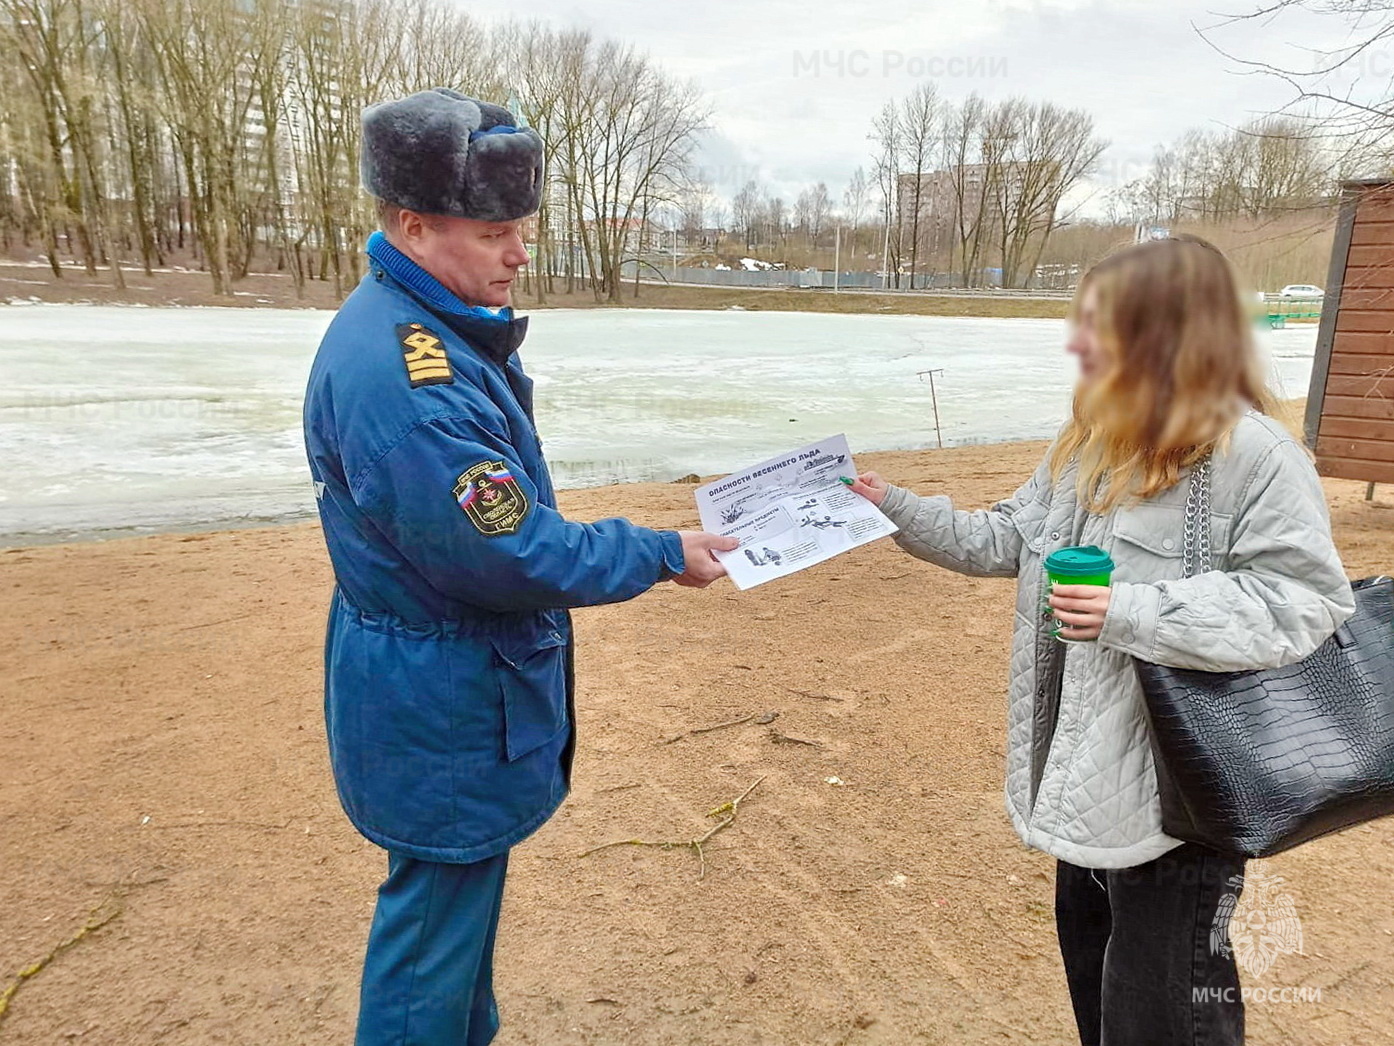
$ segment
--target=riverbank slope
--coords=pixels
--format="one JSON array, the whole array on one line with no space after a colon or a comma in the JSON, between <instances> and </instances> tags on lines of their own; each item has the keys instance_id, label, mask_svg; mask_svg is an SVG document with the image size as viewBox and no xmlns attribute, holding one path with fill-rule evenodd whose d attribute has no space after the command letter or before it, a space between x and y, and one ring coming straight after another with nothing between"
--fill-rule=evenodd
<instances>
[{"instance_id":1,"label":"riverbank slope","mask_svg":"<svg viewBox=\"0 0 1394 1046\"><path fill-rule=\"evenodd\" d=\"M1063 318L1068 303L1062 298L1048 298L846 292L835 293L830 290L732 288L643 284L636 298L632 284L625 285L621 303L597 302L590 291L550 296L545 303L538 303L530 293L519 292L515 301L521 313L553 308L741 309L751 311L791 311L984 317ZM116 289L109 271L90 276L81 267L64 266L62 278L55 278L49 268L0 260L0 301L99 304L308 308L335 309L341 303L330 281L308 281L298 297L291 279L285 274L253 273L235 285L232 295L215 295L207 273L181 270L159 270L148 276L138 270L125 272L126 289Z\"/></svg>"}]
</instances>

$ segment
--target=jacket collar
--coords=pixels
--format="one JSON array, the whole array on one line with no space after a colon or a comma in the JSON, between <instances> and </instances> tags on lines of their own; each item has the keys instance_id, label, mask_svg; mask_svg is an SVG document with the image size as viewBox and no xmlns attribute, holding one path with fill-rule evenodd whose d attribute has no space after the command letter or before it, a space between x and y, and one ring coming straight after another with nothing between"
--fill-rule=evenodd
<instances>
[{"instance_id":1,"label":"jacket collar","mask_svg":"<svg viewBox=\"0 0 1394 1046\"><path fill-rule=\"evenodd\" d=\"M515 317L510 306L496 310L466 304L428 272L390 243L380 230L369 237L366 252L376 276L385 273L482 354L503 366L523 342L528 326L528 317Z\"/></svg>"}]
</instances>

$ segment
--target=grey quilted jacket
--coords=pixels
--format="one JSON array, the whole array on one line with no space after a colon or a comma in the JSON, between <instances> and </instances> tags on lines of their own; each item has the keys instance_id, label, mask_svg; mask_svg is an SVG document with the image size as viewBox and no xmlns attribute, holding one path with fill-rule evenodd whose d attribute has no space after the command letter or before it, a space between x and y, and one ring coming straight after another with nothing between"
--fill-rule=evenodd
<instances>
[{"instance_id":1,"label":"grey quilted jacket","mask_svg":"<svg viewBox=\"0 0 1394 1046\"><path fill-rule=\"evenodd\" d=\"M1354 610L1352 593L1333 541L1323 490L1307 453L1277 422L1253 412L1240 421L1212 464L1212 571L1184 579L1182 565L1186 482L1145 501L1096 516L1079 506L1072 469L1054 483L1045 462L1015 495L985 511L958 511L946 496L922 497L892 485L881 508L900 528L896 543L919 558L968 575L1019 577L1009 687L1006 799L1012 822L1025 843L1073 864L1095 868L1127 868L1154 859L1180 843L1163 832L1144 704L1131 659L1214 672L1278 667L1303 658L1327 639ZM1116 564L1110 608L1098 643L1064 644L1050 637L1048 615L1043 614L1044 558L1056 549L1083 543L1108 549Z\"/></svg>"}]
</instances>

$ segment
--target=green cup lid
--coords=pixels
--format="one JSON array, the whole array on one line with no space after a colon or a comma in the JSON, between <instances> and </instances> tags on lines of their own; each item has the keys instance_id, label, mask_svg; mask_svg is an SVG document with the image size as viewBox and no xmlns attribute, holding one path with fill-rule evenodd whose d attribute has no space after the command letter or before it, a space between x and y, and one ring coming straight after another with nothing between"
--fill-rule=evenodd
<instances>
[{"instance_id":1,"label":"green cup lid","mask_svg":"<svg viewBox=\"0 0 1394 1046\"><path fill-rule=\"evenodd\" d=\"M1108 553L1096 546L1084 546L1060 549L1048 556L1045 562L1046 569L1050 574L1063 577L1088 577L1112 572L1115 565Z\"/></svg>"}]
</instances>

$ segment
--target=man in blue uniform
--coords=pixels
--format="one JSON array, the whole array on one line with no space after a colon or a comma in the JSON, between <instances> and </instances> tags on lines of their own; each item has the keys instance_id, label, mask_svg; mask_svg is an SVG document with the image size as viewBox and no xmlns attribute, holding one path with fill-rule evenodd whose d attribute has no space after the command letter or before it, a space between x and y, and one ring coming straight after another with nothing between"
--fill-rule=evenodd
<instances>
[{"instance_id":1,"label":"man in blue uniform","mask_svg":"<svg viewBox=\"0 0 1394 1046\"><path fill-rule=\"evenodd\" d=\"M528 323L507 308L512 280L527 260L518 225L537 209L542 187L542 142L532 129L516 127L507 110L439 89L369 107L363 117L362 182L378 202L383 229L368 242L369 271L330 324L312 367L305 407L305 436L320 514L336 577L326 640L326 714L332 767L343 806L359 831L388 851L388 875L379 892L364 964L357 1046L477 1046L491 1041L498 1027L490 968L509 848L547 821L568 790L574 741L571 607L627 600L666 580L701 588L725 573L711 553L736 543L707 533L653 531L620 519L578 524L560 516L533 421L532 386L515 355Z\"/></svg>"}]
</instances>

